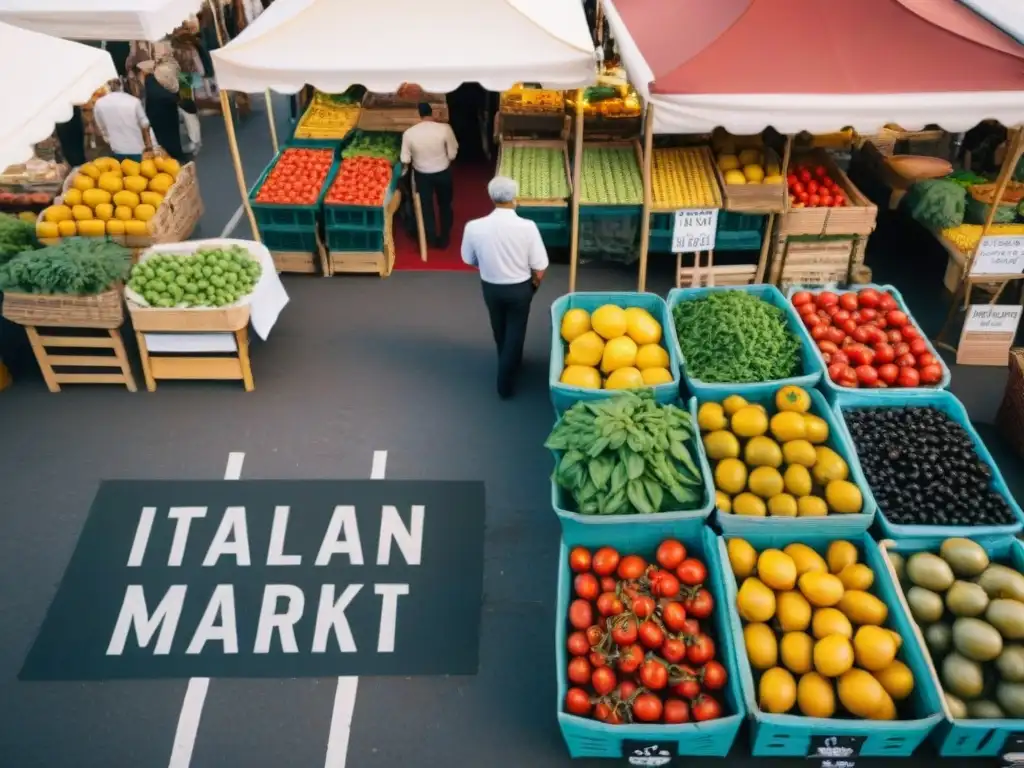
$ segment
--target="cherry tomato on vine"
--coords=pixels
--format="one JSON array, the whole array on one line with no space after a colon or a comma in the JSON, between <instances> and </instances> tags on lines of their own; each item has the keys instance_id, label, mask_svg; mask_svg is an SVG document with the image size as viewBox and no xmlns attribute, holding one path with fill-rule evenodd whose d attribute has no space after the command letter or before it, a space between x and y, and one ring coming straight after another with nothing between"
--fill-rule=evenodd
<instances>
[{"instance_id":1,"label":"cherry tomato on vine","mask_svg":"<svg viewBox=\"0 0 1024 768\"><path fill-rule=\"evenodd\" d=\"M656 595L665 598L674 598L679 594L680 588L679 580L673 575L667 572L663 572L657 583L652 585L652 589Z\"/></svg>"},{"instance_id":2,"label":"cherry tomato on vine","mask_svg":"<svg viewBox=\"0 0 1024 768\"><path fill-rule=\"evenodd\" d=\"M620 579L627 580L639 579L646 571L647 565L643 558L636 555L628 555L620 560L617 569L617 574Z\"/></svg>"},{"instance_id":3,"label":"cherry tomato on vine","mask_svg":"<svg viewBox=\"0 0 1024 768\"><path fill-rule=\"evenodd\" d=\"M593 624L593 610L590 603L585 600L577 599L572 602L569 609L568 616L570 624L576 629L580 630L585 629Z\"/></svg>"},{"instance_id":4,"label":"cherry tomato on vine","mask_svg":"<svg viewBox=\"0 0 1024 768\"><path fill-rule=\"evenodd\" d=\"M691 711L694 720L700 722L715 719L721 716L721 708L718 702L713 698L706 696L701 696L693 705Z\"/></svg>"},{"instance_id":5,"label":"cherry tomato on vine","mask_svg":"<svg viewBox=\"0 0 1024 768\"><path fill-rule=\"evenodd\" d=\"M567 674L568 680L575 685L586 685L590 680L592 672L591 666L585 658L577 657L571 660L568 665Z\"/></svg>"},{"instance_id":6,"label":"cherry tomato on vine","mask_svg":"<svg viewBox=\"0 0 1024 768\"><path fill-rule=\"evenodd\" d=\"M695 558L686 558L676 570L676 575L681 583L688 586L695 586L703 583L707 576L707 570L703 563Z\"/></svg>"},{"instance_id":7,"label":"cherry tomato on vine","mask_svg":"<svg viewBox=\"0 0 1024 768\"><path fill-rule=\"evenodd\" d=\"M591 709L590 699L587 693L582 689L574 686L567 691L565 704L567 712L577 715L586 715L590 713Z\"/></svg>"},{"instance_id":8,"label":"cherry tomato on vine","mask_svg":"<svg viewBox=\"0 0 1024 768\"><path fill-rule=\"evenodd\" d=\"M641 643L646 647L650 649L655 650L661 647L665 639L664 632L652 621L645 621L638 627L638 637Z\"/></svg>"},{"instance_id":9,"label":"cherry tomato on vine","mask_svg":"<svg viewBox=\"0 0 1024 768\"><path fill-rule=\"evenodd\" d=\"M630 645L623 648L620 653L617 663L618 670L624 674L632 674L639 668L644 661L644 654L642 648L637 645Z\"/></svg>"},{"instance_id":10,"label":"cherry tomato on vine","mask_svg":"<svg viewBox=\"0 0 1024 768\"><path fill-rule=\"evenodd\" d=\"M590 644L585 633L581 631L577 631L570 634L567 639L567 648L570 654L574 656L585 656L590 653Z\"/></svg>"},{"instance_id":11,"label":"cherry tomato on vine","mask_svg":"<svg viewBox=\"0 0 1024 768\"><path fill-rule=\"evenodd\" d=\"M663 663L649 658L640 668L639 679L641 684L651 690L659 690L665 687L668 682L668 671Z\"/></svg>"},{"instance_id":12,"label":"cherry tomato on vine","mask_svg":"<svg viewBox=\"0 0 1024 768\"><path fill-rule=\"evenodd\" d=\"M573 571L579 573L583 573L589 571L591 567L591 554L589 550L583 547L574 547L570 553L569 560L570 566Z\"/></svg>"},{"instance_id":13,"label":"cherry tomato on vine","mask_svg":"<svg viewBox=\"0 0 1024 768\"><path fill-rule=\"evenodd\" d=\"M590 601L595 600L601 592L599 590L600 586L597 577L590 573L579 573L574 580L574 589L577 596L583 599Z\"/></svg>"},{"instance_id":14,"label":"cherry tomato on vine","mask_svg":"<svg viewBox=\"0 0 1024 768\"><path fill-rule=\"evenodd\" d=\"M686 557L686 549L684 545L678 541L673 539L667 539L660 544L656 552L655 558L660 567L666 570L675 570L682 562Z\"/></svg>"},{"instance_id":15,"label":"cherry tomato on vine","mask_svg":"<svg viewBox=\"0 0 1024 768\"><path fill-rule=\"evenodd\" d=\"M673 691L682 698L689 701L695 699L700 695L701 687L699 681L691 677L680 682L674 686Z\"/></svg>"},{"instance_id":16,"label":"cherry tomato on vine","mask_svg":"<svg viewBox=\"0 0 1024 768\"><path fill-rule=\"evenodd\" d=\"M606 617L613 616L623 613L625 609L622 600L613 592L607 592L601 594L597 599L597 609L599 614Z\"/></svg>"},{"instance_id":17,"label":"cherry tomato on vine","mask_svg":"<svg viewBox=\"0 0 1024 768\"><path fill-rule=\"evenodd\" d=\"M592 674L591 683L596 693L601 696L606 695L615 689L618 683L615 673L610 667L604 666L595 669Z\"/></svg>"},{"instance_id":18,"label":"cherry tomato on vine","mask_svg":"<svg viewBox=\"0 0 1024 768\"><path fill-rule=\"evenodd\" d=\"M654 722L660 719L662 715L663 707L661 700L655 695L649 693L645 693L638 696L633 703L633 714L636 719L643 722Z\"/></svg>"},{"instance_id":19,"label":"cherry tomato on vine","mask_svg":"<svg viewBox=\"0 0 1024 768\"><path fill-rule=\"evenodd\" d=\"M715 646L710 637L705 634L701 634L687 647L687 657L690 662L697 665L704 664L714 658L715 654Z\"/></svg>"},{"instance_id":20,"label":"cherry tomato on vine","mask_svg":"<svg viewBox=\"0 0 1024 768\"><path fill-rule=\"evenodd\" d=\"M714 598L708 590L701 588L685 599L683 605L688 616L698 619L706 619L712 614L714 606Z\"/></svg>"},{"instance_id":21,"label":"cherry tomato on vine","mask_svg":"<svg viewBox=\"0 0 1024 768\"><path fill-rule=\"evenodd\" d=\"M667 638L661 647L660 654L665 660L673 664L679 663L685 659L687 650L684 642L676 638Z\"/></svg>"},{"instance_id":22,"label":"cherry tomato on vine","mask_svg":"<svg viewBox=\"0 0 1024 768\"><path fill-rule=\"evenodd\" d=\"M598 576L610 576L615 572L620 560L619 553L614 549L610 547L602 547L593 555L591 567Z\"/></svg>"},{"instance_id":23,"label":"cherry tomato on vine","mask_svg":"<svg viewBox=\"0 0 1024 768\"><path fill-rule=\"evenodd\" d=\"M637 641L638 633L638 628L637 621L633 616L627 615L613 622L611 633L613 642L620 646L625 646L633 644Z\"/></svg>"},{"instance_id":24,"label":"cherry tomato on vine","mask_svg":"<svg viewBox=\"0 0 1024 768\"><path fill-rule=\"evenodd\" d=\"M624 680L619 685L616 691L616 695L621 701L626 702L637 691L638 685L633 680Z\"/></svg>"},{"instance_id":25,"label":"cherry tomato on vine","mask_svg":"<svg viewBox=\"0 0 1024 768\"><path fill-rule=\"evenodd\" d=\"M663 721L668 724L675 724L690 722L690 710L688 704L684 701L674 698L670 698L665 701L663 709Z\"/></svg>"},{"instance_id":26,"label":"cherry tomato on vine","mask_svg":"<svg viewBox=\"0 0 1024 768\"><path fill-rule=\"evenodd\" d=\"M727 671L720 662L712 660L706 663L702 671L702 679L704 687L710 690L718 690L724 687L727 681L728 677Z\"/></svg>"},{"instance_id":27,"label":"cherry tomato on vine","mask_svg":"<svg viewBox=\"0 0 1024 768\"><path fill-rule=\"evenodd\" d=\"M687 612L683 604L678 602L669 602L663 603L661 609L661 617L663 622L668 629L673 632L682 632L686 626Z\"/></svg>"},{"instance_id":28,"label":"cherry tomato on vine","mask_svg":"<svg viewBox=\"0 0 1024 768\"><path fill-rule=\"evenodd\" d=\"M655 602L652 597L644 596L639 596L633 599L631 608L634 614L639 618L645 618L654 613L656 606Z\"/></svg>"}]
</instances>

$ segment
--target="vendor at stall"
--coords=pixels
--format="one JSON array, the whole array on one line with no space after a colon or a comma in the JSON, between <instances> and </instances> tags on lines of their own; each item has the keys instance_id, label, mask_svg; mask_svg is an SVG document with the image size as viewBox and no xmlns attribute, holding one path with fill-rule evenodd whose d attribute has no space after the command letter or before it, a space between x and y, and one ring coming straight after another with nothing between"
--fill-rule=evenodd
<instances>
[{"instance_id":1,"label":"vendor at stall","mask_svg":"<svg viewBox=\"0 0 1024 768\"><path fill-rule=\"evenodd\" d=\"M93 115L96 127L116 159L121 160L130 159L141 162L144 152L151 152L153 148L150 133L150 124L141 100L129 93L123 92L121 80L113 80L108 84L109 92L98 100L93 109Z\"/></svg>"},{"instance_id":2,"label":"vendor at stall","mask_svg":"<svg viewBox=\"0 0 1024 768\"><path fill-rule=\"evenodd\" d=\"M417 105L421 120L403 133L400 156L402 164L412 166L417 191L420 199L425 233L430 245L442 249L448 247L453 221L453 183L450 165L456 158L459 146L451 126L434 118L430 104L424 102ZM439 232L435 222L434 199L436 195L440 225Z\"/></svg>"}]
</instances>

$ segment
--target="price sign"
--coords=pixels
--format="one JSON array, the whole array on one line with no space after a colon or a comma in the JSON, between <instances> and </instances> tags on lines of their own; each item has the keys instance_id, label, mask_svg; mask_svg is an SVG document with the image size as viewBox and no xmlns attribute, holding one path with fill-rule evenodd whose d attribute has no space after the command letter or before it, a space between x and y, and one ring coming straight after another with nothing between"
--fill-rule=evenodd
<instances>
[{"instance_id":1,"label":"price sign","mask_svg":"<svg viewBox=\"0 0 1024 768\"><path fill-rule=\"evenodd\" d=\"M1024 273L1024 237L1018 236L987 236L982 238L978 252L970 273L971 276L988 275L1014 275Z\"/></svg>"},{"instance_id":2,"label":"price sign","mask_svg":"<svg viewBox=\"0 0 1024 768\"><path fill-rule=\"evenodd\" d=\"M1012 732L1007 736L1002 749L1002 765L1006 768L1024 768L1024 732Z\"/></svg>"},{"instance_id":3,"label":"price sign","mask_svg":"<svg viewBox=\"0 0 1024 768\"><path fill-rule=\"evenodd\" d=\"M672 253L688 253L714 250L716 241L717 223L719 210L712 208L706 209L684 209L676 210L673 231Z\"/></svg>"},{"instance_id":4,"label":"price sign","mask_svg":"<svg viewBox=\"0 0 1024 768\"><path fill-rule=\"evenodd\" d=\"M673 743L655 743L633 740L623 740L622 753L629 766L656 768L669 765L677 756L677 745Z\"/></svg>"},{"instance_id":5,"label":"price sign","mask_svg":"<svg viewBox=\"0 0 1024 768\"><path fill-rule=\"evenodd\" d=\"M811 736L810 741L808 758L819 762L822 768L855 768L856 761L866 737L860 736Z\"/></svg>"},{"instance_id":6,"label":"price sign","mask_svg":"<svg viewBox=\"0 0 1024 768\"><path fill-rule=\"evenodd\" d=\"M989 305L970 305L965 322L965 331L969 332L996 333L1008 333L1015 334L1020 321L1023 307L1019 305Z\"/></svg>"},{"instance_id":7,"label":"price sign","mask_svg":"<svg viewBox=\"0 0 1024 768\"><path fill-rule=\"evenodd\" d=\"M984 304L969 306L957 349L957 363L964 365L981 365L1006 366L1009 356L1009 351L1014 341L1024 308L1019 305L995 305Z\"/></svg>"}]
</instances>

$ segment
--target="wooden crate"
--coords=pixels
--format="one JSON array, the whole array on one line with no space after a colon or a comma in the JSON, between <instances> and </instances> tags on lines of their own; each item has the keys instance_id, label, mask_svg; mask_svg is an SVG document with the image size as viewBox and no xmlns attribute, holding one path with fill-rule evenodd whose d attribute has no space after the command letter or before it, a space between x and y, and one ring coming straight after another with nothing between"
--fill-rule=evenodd
<instances>
[{"instance_id":1,"label":"wooden crate","mask_svg":"<svg viewBox=\"0 0 1024 768\"><path fill-rule=\"evenodd\" d=\"M418 103L401 100L385 95L368 93L364 96L357 126L360 130L369 131L401 132L419 122ZM449 122L449 112L446 98L442 95L425 94L425 100L431 105L433 118L441 122Z\"/></svg>"},{"instance_id":2,"label":"wooden crate","mask_svg":"<svg viewBox=\"0 0 1024 768\"><path fill-rule=\"evenodd\" d=\"M650 213L672 213L684 206L658 206L654 200L653 187L654 178L656 174L654 164L660 153L671 153L678 150L690 151L695 150L702 154L705 165L709 170L710 180L713 186L713 193L716 199L709 207L724 207L724 196L722 191L724 187L724 182L710 147L706 146L691 147L653 148L651 176L652 190L652 203L650 209Z\"/></svg>"},{"instance_id":3,"label":"wooden crate","mask_svg":"<svg viewBox=\"0 0 1024 768\"><path fill-rule=\"evenodd\" d=\"M585 152L588 146L596 148L633 148L639 172L642 178L644 164L641 147L639 141L634 139L626 141L584 141L584 151L581 155L581 162L585 162ZM642 207L643 199L637 203L599 203L580 201L580 207ZM581 187L582 185L582 168L581 170ZM582 195L582 188L579 193Z\"/></svg>"},{"instance_id":4,"label":"wooden crate","mask_svg":"<svg viewBox=\"0 0 1024 768\"><path fill-rule=\"evenodd\" d=\"M860 192L826 152L818 150L808 152L794 153L791 165L800 163L814 166L823 165L833 180L842 188L847 200L847 206L835 208L794 208L789 203L788 193L785 198L786 207L779 223L779 235L799 235L829 236L836 235L869 235L875 228L877 217L877 207Z\"/></svg>"},{"instance_id":5,"label":"wooden crate","mask_svg":"<svg viewBox=\"0 0 1024 768\"><path fill-rule=\"evenodd\" d=\"M279 273L310 274L319 274L326 277L330 275L330 268L325 247L317 231L316 236L316 253L270 251L276 268Z\"/></svg>"},{"instance_id":6,"label":"wooden crate","mask_svg":"<svg viewBox=\"0 0 1024 768\"><path fill-rule=\"evenodd\" d=\"M716 160L712 154L712 163L723 194L725 210L764 215L783 211L787 193L785 183L773 184L727 184ZM780 172L785 178L785 169L781 168L781 159L772 147L761 147L767 165L770 156L780 168Z\"/></svg>"},{"instance_id":7,"label":"wooden crate","mask_svg":"<svg viewBox=\"0 0 1024 768\"><path fill-rule=\"evenodd\" d=\"M494 128L494 136L495 140L522 139L543 139L556 137L564 142L568 138L571 128L571 117L562 113L511 113L503 111L496 114Z\"/></svg>"},{"instance_id":8,"label":"wooden crate","mask_svg":"<svg viewBox=\"0 0 1024 768\"><path fill-rule=\"evenodd\" d=\"M341 273L362 274L377 274L383 278L389 276L393 270L395 258L395 249L393 235L393 217L401 202L401 190L396 190L386 208L384 219L384 235L382 252L372 252L329 251L327 259L331 276Z\"/></svg>"},{"instance_id":9,"label":"wooden crate","mask_svg":"<svg viewBox=\"0 0 1024 768\"><path fill-rule=\"evenodd\" d=\"M769 282L782 288L797 284L818 285L847 282L852 268L858 259L863 263L866 238L853 237L824 240L800 240L784 236L775 237L769 277Z\"/></svg>"},{"instance_id":10,"label":"wooden crate","mask_svg":"<svg viewBox=\"0 0 1024 768\"><path fill-rule=\"evenodd\" d=\"M499 148L496 166L496 173L500 170L504 153L506 147L550 148L561 151L563 158L563 164L568 193L567 198L538 199L517 198L516 204L520 206L556 207L567 205L567 200L572 198L572 175L568 155L567 142L560 140L540 140L502 139Z\"/></svg>"},{"instance_id":11,"label":"wooden crate","mask_svg":"<svg viewBox=\"0 0 1024 768\"><path fill-rule=\"evenodd\" d=\"M24 326L45 383L50 392L61 392L61 384L122 384L131 392L136 392L136 385L120 332L115 329L80 329L83 335L69 335L37 326ZM94 369L117 369L117 372L98 372ZM53 353L53 349L59 349L61 353ZM69 350L75 353L63 354Z\"/></svg>"}]
</instances>

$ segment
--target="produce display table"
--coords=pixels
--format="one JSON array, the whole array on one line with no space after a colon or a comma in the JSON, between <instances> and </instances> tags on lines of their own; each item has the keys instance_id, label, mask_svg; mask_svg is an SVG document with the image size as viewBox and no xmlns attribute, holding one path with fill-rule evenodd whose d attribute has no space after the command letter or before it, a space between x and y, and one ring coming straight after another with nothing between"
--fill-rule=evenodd
<instances>
[{"instance_id":1,"label":"produce display table","mask_svg":"<svg viewBox=\"0 0 1024 768\"><path fill-rule=\"evenodd\" d=\"M51 296L8 292L4 294L3 317L24 327L44 380L50 392L61 392L60 384L122 384L131 392L136 392L136 386L119 329L124 319L121 285L95 296ZM117 368L117 373L76 372L72 370ZM80 351L75 354L54 353L55 349ZM74 334L67 333L67 329L75 329Z\"/></svg>"},{"instance_id":2,"label":"produce display table","mask_svg":"<svg viewBox=\"0 0 1024 768\"><path fill-rule=\"evenodd\" d=\"M328 260L330 274L347 273L375 273L382 277L388 277L393 270L395 258L395 250L393 232L393 218L401 203L401 191L395 188L389 201L385 206L383 212L383 234L379 241L380 245L379 250L343 250L329 247Z\"/></svg>"}]
</instances>

